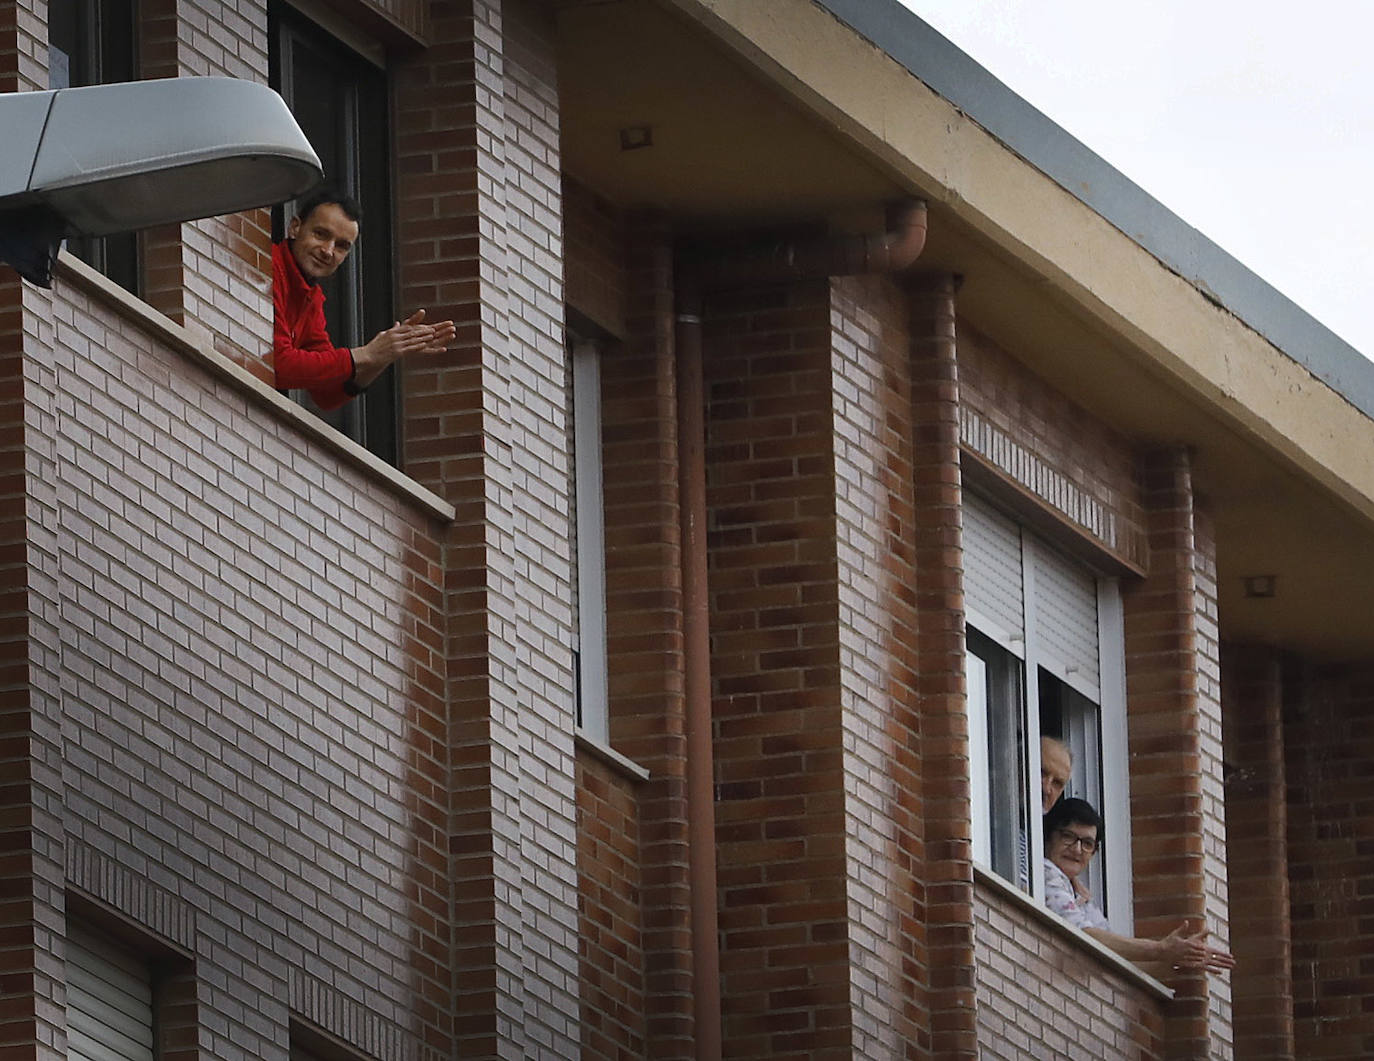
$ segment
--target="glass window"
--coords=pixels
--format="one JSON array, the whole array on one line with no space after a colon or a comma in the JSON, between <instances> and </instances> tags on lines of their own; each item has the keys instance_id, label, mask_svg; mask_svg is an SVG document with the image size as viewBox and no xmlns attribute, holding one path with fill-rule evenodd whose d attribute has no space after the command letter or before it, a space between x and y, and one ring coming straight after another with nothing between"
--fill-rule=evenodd
<instances>
[{"instance_id":1,"label":"glass window","mask_svg":"<svg viewBox=\"0 0 1374 1061\"><path fill-rule=\"evenodd\" d=\"M974 858L1004 877L1028 888L1027 823L1029 819L1027 774L1025 762L1024 715L1020 661L979 632L970 629L967 640L967 673L971 780L972 788Z\"/></svg>"},{"instance_id":2,"label":"glass window","mask_svg":"<svg viewBox=\"0 0 1374 1061\"><path fill-rule=\"evenodd\" d=\"M326 317L331 338L340 346L359 346L394 322L390 168L391 153L387 72L285 4L269 5L271 85L280 92L321 160L327 181L357 198L363 211L358 245L327 285ZM398 386L395 368L390 366L362 396L329 413L316 409L305 391L291 396L389 463L398 463ZM290 205L274 212L274 238L282 238Z\"/></svg>"},{"instance_id":3,"label":"glass window","mask_svg":"<svg viewBox=\"0 0 1374 1061\"><path fill-rule=\"evenodd\" d=\"M56 89L125 82L137 77L136 30L137 9L135 0L50 0L48 14L49 60L49 88ZM138 238L134 232L102 237L83 237L67 240L66 249L133 294L140 294L140 268Z\"/></svg>"},{"instance_id":4,"label":"glass window","mask_svg":"<svg viewBox=\"0 0 1374 1061\"><path fill-rule=\"evenodd\" d=\"M578 727L589 737L603 744L609 744L607 672L604 507L602 465L599 356L595 343L576 342L572 351L572 390L574 445L574 498L576 549L577 631L575 645Z\"/></svg>"},{"instance_id":5,"label":"glass window","mask_svg":"<svg viewBox=\"0 0 1374 1061\"><path fill-rule=\"evenodd\" d=\"M986 867L1037 895L1042 893L1039 768L1041 735L1058 738L1070 747L1074 762L1065 794L1090 801L1106 820L1104 855L1094 861L1087 883L1115 926L1130 927L1130 855L1124 699L1124 643L1118 587L1059 552L977 495L966 494L964 513L968 699L974 857Z\"/></svg>"}]
</instances>

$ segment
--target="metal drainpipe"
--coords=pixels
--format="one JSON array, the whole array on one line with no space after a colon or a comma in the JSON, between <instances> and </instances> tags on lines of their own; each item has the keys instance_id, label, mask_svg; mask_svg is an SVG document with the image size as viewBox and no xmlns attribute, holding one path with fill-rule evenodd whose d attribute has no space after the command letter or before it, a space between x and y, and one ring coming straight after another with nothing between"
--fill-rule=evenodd
<instances>
[{"instance_id":1,"label":"metal drainpipe","mask_svg":"<svg viewBox=\"0 0 1374 1061\"><path fill-rule=\"evenodd\" d=\"M693 969L693 1003L696 1061L720 1061L722 1044L714 803L714 779L706 535L705 397L701 311L703 290L794 281L831 276L898 272L910 266L924 249L927 226L926 203L916 200L902 204L891 213L889 231L879 236L842 236L753 246L742 251L695 258L680 267L676 287L677 314L675 327L680 523L683 594L684 679L688 853Z\"/></svg>"}]
</instances>

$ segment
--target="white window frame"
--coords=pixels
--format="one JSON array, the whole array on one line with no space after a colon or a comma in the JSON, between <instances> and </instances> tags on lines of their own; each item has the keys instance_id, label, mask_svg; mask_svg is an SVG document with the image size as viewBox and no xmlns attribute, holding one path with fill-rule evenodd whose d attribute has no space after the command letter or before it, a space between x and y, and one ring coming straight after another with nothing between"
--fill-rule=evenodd
<instances>
[{"instance_id":1,"label":"white window frame","mask_svg":"<svg viewBox=\"0 0 1374 1061\"><path fill-rule=\"evenodd\" d=\"M1133 935L1132 880L1125 681L1124 620L1118 580L1099 576L1077 561L1068 561L1095 578L1098 676L1095 691L1084 676L1047 659L1041 634L1044 619L1037 615L1036 558L1054 549L1014 518L1019 533L1023 622L1019 632L979 610L976 602L966 602L966 624L1013 657L1022 666L1022 732L1028 735L1024 751L1027 773L1022 812L1031 824L1039 820L1040 741L1029 736L1040 733L1040 673L1042 669L1091 703L1097 726L1090 726L1086 713L1070 719L1069 743L1074 750L1074 769L1066 794L1091 799L1104 819L1106 845L1093 868L1095 893L1102 902L1113 930ZM987 827L979 825L991 815L988 778L989 755L985 747L974 748L975 732L986 742L988 731L988 705L969 696L970 782L975 859L988 868L989 840ZM1026 839L1031 894L1044 896L1043 836L1032 824ZM983 507L997 508L980 497ZM1090 773L1100 776L1100 788Z\"/></svg>"},{"instance_id":2,"label":"white window frame","mask_svg":"<svg viewBox=\"0 0 1374 1061\"><path fill-rule=\"evenodd\" d=\"M577 712L579 729L586 738L609 747L604 502L601 427L600 353L595 343L580 340L572 344L571 362L574 469L575 551L577 604L574 646L577 662Z\"/></svg>"}]
</instances>

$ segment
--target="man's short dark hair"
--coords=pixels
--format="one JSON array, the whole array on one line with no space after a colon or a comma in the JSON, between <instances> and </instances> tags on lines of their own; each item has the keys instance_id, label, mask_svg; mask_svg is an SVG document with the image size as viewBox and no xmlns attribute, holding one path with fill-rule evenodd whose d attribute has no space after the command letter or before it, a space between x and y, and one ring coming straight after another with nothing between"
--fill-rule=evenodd
<instances>
[{"instance_id":1,"label":"man's short dark hair","mask_svg":"<svg viewBox=\"0 0 1374 1061\"><path fill-rule=\"evenodd\" d=\"M297 202L296 216L304 221L318 207L329 204L336 204L349 219L360 223L362 210L357 200L337 187L328 185L322 185Z\"/></svg>"},{"instance_id":2,"label":"man's short dark hair","mask_svg":"<svg viewBox=\"0 0 1374 1061\"><path fill-rule=\"evenodd\" d=\"M1078 798L1061 798L1043 817L1044 834L1047 844L1050 837L1058 830L1070 825L1091 826L1096 829L1098 846L1103 842L1104 824L1100 815L1089 802Z\"/></svg>"}]
</instances>

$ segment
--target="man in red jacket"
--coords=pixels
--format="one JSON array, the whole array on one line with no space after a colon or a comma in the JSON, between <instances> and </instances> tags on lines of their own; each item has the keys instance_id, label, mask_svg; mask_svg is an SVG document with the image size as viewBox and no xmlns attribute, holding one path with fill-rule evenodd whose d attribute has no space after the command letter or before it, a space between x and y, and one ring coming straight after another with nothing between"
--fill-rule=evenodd
<instances>
[{"instance_id":1,"label":"man in red jacket","mask_svg":"<svg viewBox=\"0 0 1374 1061\"><path fill-rule=\"evenodd\" d=\"M279 389L303 388L309 391L316 404L324 410L337 408L369 386L389 364L411 353L441 353L456 336L453 321L425 324L423 309L380 333L362 347L336 347L327 334L320 281L334 274L351 250L359 235L360 208L354 198L324 187L302 200L289 224L286 239L273 246L274 368Z\"/></svg>"}]
</instances>

